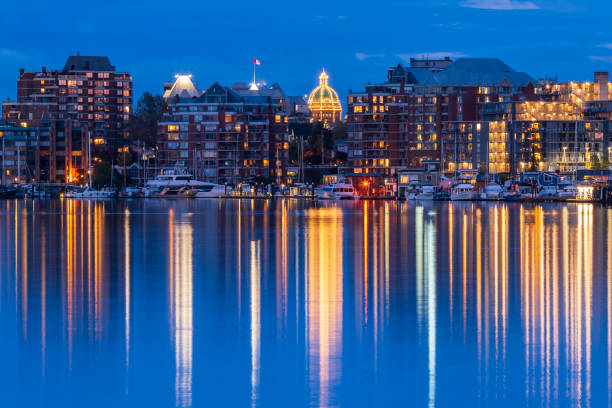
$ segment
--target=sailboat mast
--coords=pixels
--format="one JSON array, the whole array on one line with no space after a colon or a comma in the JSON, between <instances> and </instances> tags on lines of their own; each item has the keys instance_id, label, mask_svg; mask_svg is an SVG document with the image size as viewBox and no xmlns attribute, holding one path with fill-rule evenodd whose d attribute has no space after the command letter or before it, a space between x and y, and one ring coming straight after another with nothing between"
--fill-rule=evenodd
<instances>
[{"instance_id":1,"label":"sailboat mast","mask_svg":"<svg viewBox=\"0 0 612 408\"><path fill-rule=\"evenodd\" d=\"M92 188L92 171L93 171L91 163L91 134L89 130L88 132L88 170L89 180L88 187Z\"/></svg>"}]
</instances>

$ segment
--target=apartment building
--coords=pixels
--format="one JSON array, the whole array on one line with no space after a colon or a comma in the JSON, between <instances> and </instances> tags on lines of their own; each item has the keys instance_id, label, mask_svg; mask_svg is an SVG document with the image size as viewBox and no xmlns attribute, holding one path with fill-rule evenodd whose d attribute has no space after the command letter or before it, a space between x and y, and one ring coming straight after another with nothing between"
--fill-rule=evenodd
<instances>
[{"instance_id":1,"label":"apartment building","mask_svg":"<svg viewBox=\"0 0 612 408\"><path fill-rule=\"evenodd\" d=\"M32 126L21 124L13 124L4 121L0 122L0 165L2 169L2 184L29 182L77 183L86 181L88 164L87 138L87 127L73 126L73 122L64 120L44 121L40 122L38 126Z\"/></svg>"},{"instance_id":2,"label":"apartment building","mask_svg":"<svg viewBox=\"0 0 612 408\"><path fill-rule=\"evenodd\" d=\"M528 101L536 100L535 82L529 75L514 70L498 59L461 58L453 62L448 59L433 62L412 59L410 67L397 66L389 69L387 83L368 85L363 93L349 93L347 115L350 170L355 173L369 173L392 174L399 168L409 167L414 168L422 167L423 160L439 160L441 156L441 136L445 123L449 122L481 120L481 112L485 104L495 102Z\"/></svg>"},{"instance_id":3,"label":"apartment building","mask_svg":"<svg viewBox=\"0 0 612 408\"><path fill-rule=\"evenodd\" d=\"M43 121L56 120L70 121L87 128L98 151L116 152L117 148L123 146L129 138L128 122L133 103L132 76L127 72L119 72L106 56L82 56L78 54L69 57L62 69L48 70L45 66L39 71L27 71L21 68L17 82L17 101L5 101L2 106L2 115L4 120L28 126L39 126Z\"/></svg>"},{"instance_id":4,"label":"apartment building","mask_svg":"<svg viewBox=\"0 0 612 408\"><path fill-rule=\"evenodd\" d=\"M166 86L165 96L170 110L158 124L158 155L160 166L165 168L177 166L186 167L199 179L218 183L237 184L246 179L256 177L266 177L280 184L285 182L289 143L288 116L283 107L286 102L286 96L278 84L253 90L244 83L234 84L231 88L215 83L205 90L198 90L189 76L179 75L172 86Z\"/></svg>"}]
</instances>

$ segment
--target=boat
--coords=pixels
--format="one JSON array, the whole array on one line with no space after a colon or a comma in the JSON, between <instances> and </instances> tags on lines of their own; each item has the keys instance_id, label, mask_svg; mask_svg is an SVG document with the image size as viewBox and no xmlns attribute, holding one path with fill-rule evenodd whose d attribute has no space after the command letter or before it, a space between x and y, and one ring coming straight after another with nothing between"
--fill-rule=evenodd
<instances>
[{"instance_id":1,"label":"boat","mask_svg":"<svg viewBox=\"0 0 612 408\"><path fill-rule=\"evenodd\" d=\"M215 198L225 195L226 190L225 186L203 181L196 180L193 175L180 168L166 170L154 179L147 182L143 192L146 197L171 197L169 196L180 197Z\"/></svg>"},{"instance_id":2,"label":"boat","mask_svg":"<svg viewBox=\"0 0 612 408\"><path fill-rule=\"evenodd\" d=\"M557 195L560 199L571 200L575 200L577 197L579 193L578 189L575 185L569 184L562 187L562 188L557 191Z\"/></svg>"},{"instance_id":3,"label":"boat","mask_svg":"<svg viewBox=\"0 0 612 408\"><path fill-rule=\"evenodd\" d=\"M72 194L69 198L84 199L103 199L110 198L114 197L115 193L114 191L106 190L100 190L89 187L87 187L81 191L77 191Z\"/></svg>"},{"instance_id":4,"label":"boat","mask_svg":"<svg viewBox=\"0 0 612 408\"><path fill-rule=\"evenodd\" d=\"M434 197L433 199L436 201L446 201L450 200L450 196L446 191L440 190L435 192Z\"/></svg>"},{"instance_id":5,"label":"boat","mask_svg":"<svg viewBox=\"0 0 612 408\"><path fill-rule=\"evenodd\" d=\"M499 184L493 183L488 183L486 186L481 198L487 200L500 200L503 193L503 189Z\"/></svg>"},{"instance_id":6,"label":"boat","mask_svg":"<svg viewBox=\"0 0 612 408\"><path fill-rule=\"evenodd\" d=\"M119 198L141 198L145 196L143 189L136 187L128 187L118 193Z\"/></svg>"},{"instance_id":7,"label":"boat","mask_svg":"<svg viewBox=\"0 0 612 408\"><path fill-rule=\"evenodd\" d=\"M333 186L331 185L326 185L316 189L316 195L318 199L333 199Z\"/></svg>"},{"instance_id":8,"label":"boat","mask_svg":"<svg viewBox=\"0 0 612 408\"><path fill-rule=\"evenodd\" d=\"M18 192L17 188L12 187L0 186L0 198L16 198Z\"/></svg>"},{"instance_id":9,"label":"boat","mask_svg":"<svg viewBox=\"0 0 612 408\"><path fill-rule=\"evenodd\" d=\"M418 200L432 200L434 199L435 191L435 186L425 185L423 187L422 185L420 192L416 194L415 199Z\"/></svg>"},{"instance_id":10,"label":"boat","mask_svg":"<svg viewBox=\"0 0 612 408\"><path fill-rule=\"evenodd\" d=\"M515 201L520 199L521 198L521 194L516 191L512 190L508 191L506 191L501 194L500 199L506 201Z\"/></svg>"},{"instance_id":11,"label":"boat","mask_svg":"<svg viewBox=\"0 0 612 408\"><path fill-rule=\"evenodd\" d=\"M463 184L458 184L453 187L451 192L450 199L452 201L466 201L473 200L477 199L477 194L474 189L472 184L461 183Z\"/></svg>"},{"instance_id":12,"label":"boat","mask_svg":"<svg viewBox=\"0 0 612 408\"><path fill-rule=\"evenodd\" d=\"M193 187L190 189L194 192L193 197L196 198L219 198L225 196L228 192L232 192L230 188L223 185L212 183L208 183L204 182L204 184L197 187Z\"/></svg>"},{"instance_id":13,"label":"boat","mask_svg":"<svg viewBox=\"0 0 612 408\"><path fill-rule=\"evenodd\" d=\"M195 197L196 191L192 189L188 186L168 186L157 192L152 192L148 197L161 198L190 198Z\"/></svg>"},{"instance_id":14,"label":"boat","mask_svg":"<svg viewBox=\"0 0 612 408\"><path fill-rule=\"evenodd\" d=\"M332 186L332 196L334 199L347 200L358 199L359 197L355 189L352 184L344 181L340 181Z\"/></svg>"},{"instance_id":15,"label":"boat","mask_svg":"<svg viewBox=\"0 0 612 408\"><path fill-rule=\"evenodd\" d=\"M558 196L558 192L556 187L554 186L546 186L541 188L537 195L538 198L557 198Z\"/></svg>"}]
</instances>

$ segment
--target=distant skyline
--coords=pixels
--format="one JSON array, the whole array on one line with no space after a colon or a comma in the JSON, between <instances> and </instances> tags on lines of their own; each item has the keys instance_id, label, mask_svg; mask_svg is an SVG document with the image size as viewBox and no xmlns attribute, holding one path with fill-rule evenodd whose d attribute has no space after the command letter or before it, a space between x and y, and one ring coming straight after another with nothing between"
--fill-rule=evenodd
<instances>
[{"instance_id":1,"label":"distant skyline","mask_svg":"<svg viewBox=\"0 0 612 408\"><path fill-rule=\"evenodd\" d=\"M162 94L164 82L173 80L175 73L190 73L199 88L208 88L215 80L229 87L235 82L248 82L252 77L252 58L258 58L264 64L258 68L258 78L270 83L277 82L288 95L307 95L318 83L318 76L323 66L330 75L330 83L340 94L343 104L349 90L360 91L366 83L384 82L387 68L400 62L408 65L410 57L498 57L517 71L525 71L535 78L557 76L562 80L592 80L593 71L612 71L612 34L607 27L612 5L604 0L579 2L544 0L502 0L396 1L346 1L326 2L318 0L300 3L289 3L276 0L258 2L237 0L231 3L186 0L178 3L137 0L124 4L117 0L96 3L29 1L26 15L24 4L14 1L3 5L3 14L0 18L4 40L0 46L0 98L16 99L16 80L20 69L33 70L62 68L69 55L107 55L119 71L129 71L134 79L135 102L144 91Z\"/></svg>"}]
</instances>

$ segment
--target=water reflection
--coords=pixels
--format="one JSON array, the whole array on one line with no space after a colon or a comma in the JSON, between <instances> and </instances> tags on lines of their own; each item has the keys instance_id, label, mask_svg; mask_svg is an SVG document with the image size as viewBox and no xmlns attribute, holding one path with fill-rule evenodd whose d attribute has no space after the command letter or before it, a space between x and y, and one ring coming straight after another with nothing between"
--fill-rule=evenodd
<instances>
[{"instance_id":1,"label":"water reflection","mask_svg":"<svg viewBox=\"0 0 612 408\"><path fill-rule=\"evenodd\" d=\"M171 302L171 310L175 360L175 381L176 407L190 407L192 403L193 363L193 227L188 215L176 215L171 208L168 219L169 227L169 267Z\"/></svg>"},{"instance_id":2,"label":"water reflection","mask_svg":"<svg viewBox=\"0 0 612 408\"><path fill-rule=\"evenodd\" d=\"M64 400L50 389L62 389L80 398L102 388L99 405L113 400L119 406L145 402L185 407L207 405L270 406L279 394L291 406L451 405L459 398L467 403L506 406L612 406L612 211L588 205L452 204L375 202L309 203L294 201L85 202L67 201L7 201L0 203L0 355L10 376L4 380L11 392L21 392L20 406L37 406L37 394L57 406ZM26 384L37 391L26 393Z\"/></svg>"},{"instance_id":3,"label":"water reflection","mask_svg":"<svg viewBox=\"0 0 612 408\"><path fill-rule=\"evenodd\" d=\"M326 407L330 406L332 395L330 395L331 389L338 384L341 367L343 306L342 265L343 233L341 212L337 207L317 210L309 210L308 217L309 221L307 249L308 259L306 277L307 327L308 349L308 371L310 379L310 399L315 406Z\"/></svg>"}]
</instances>

